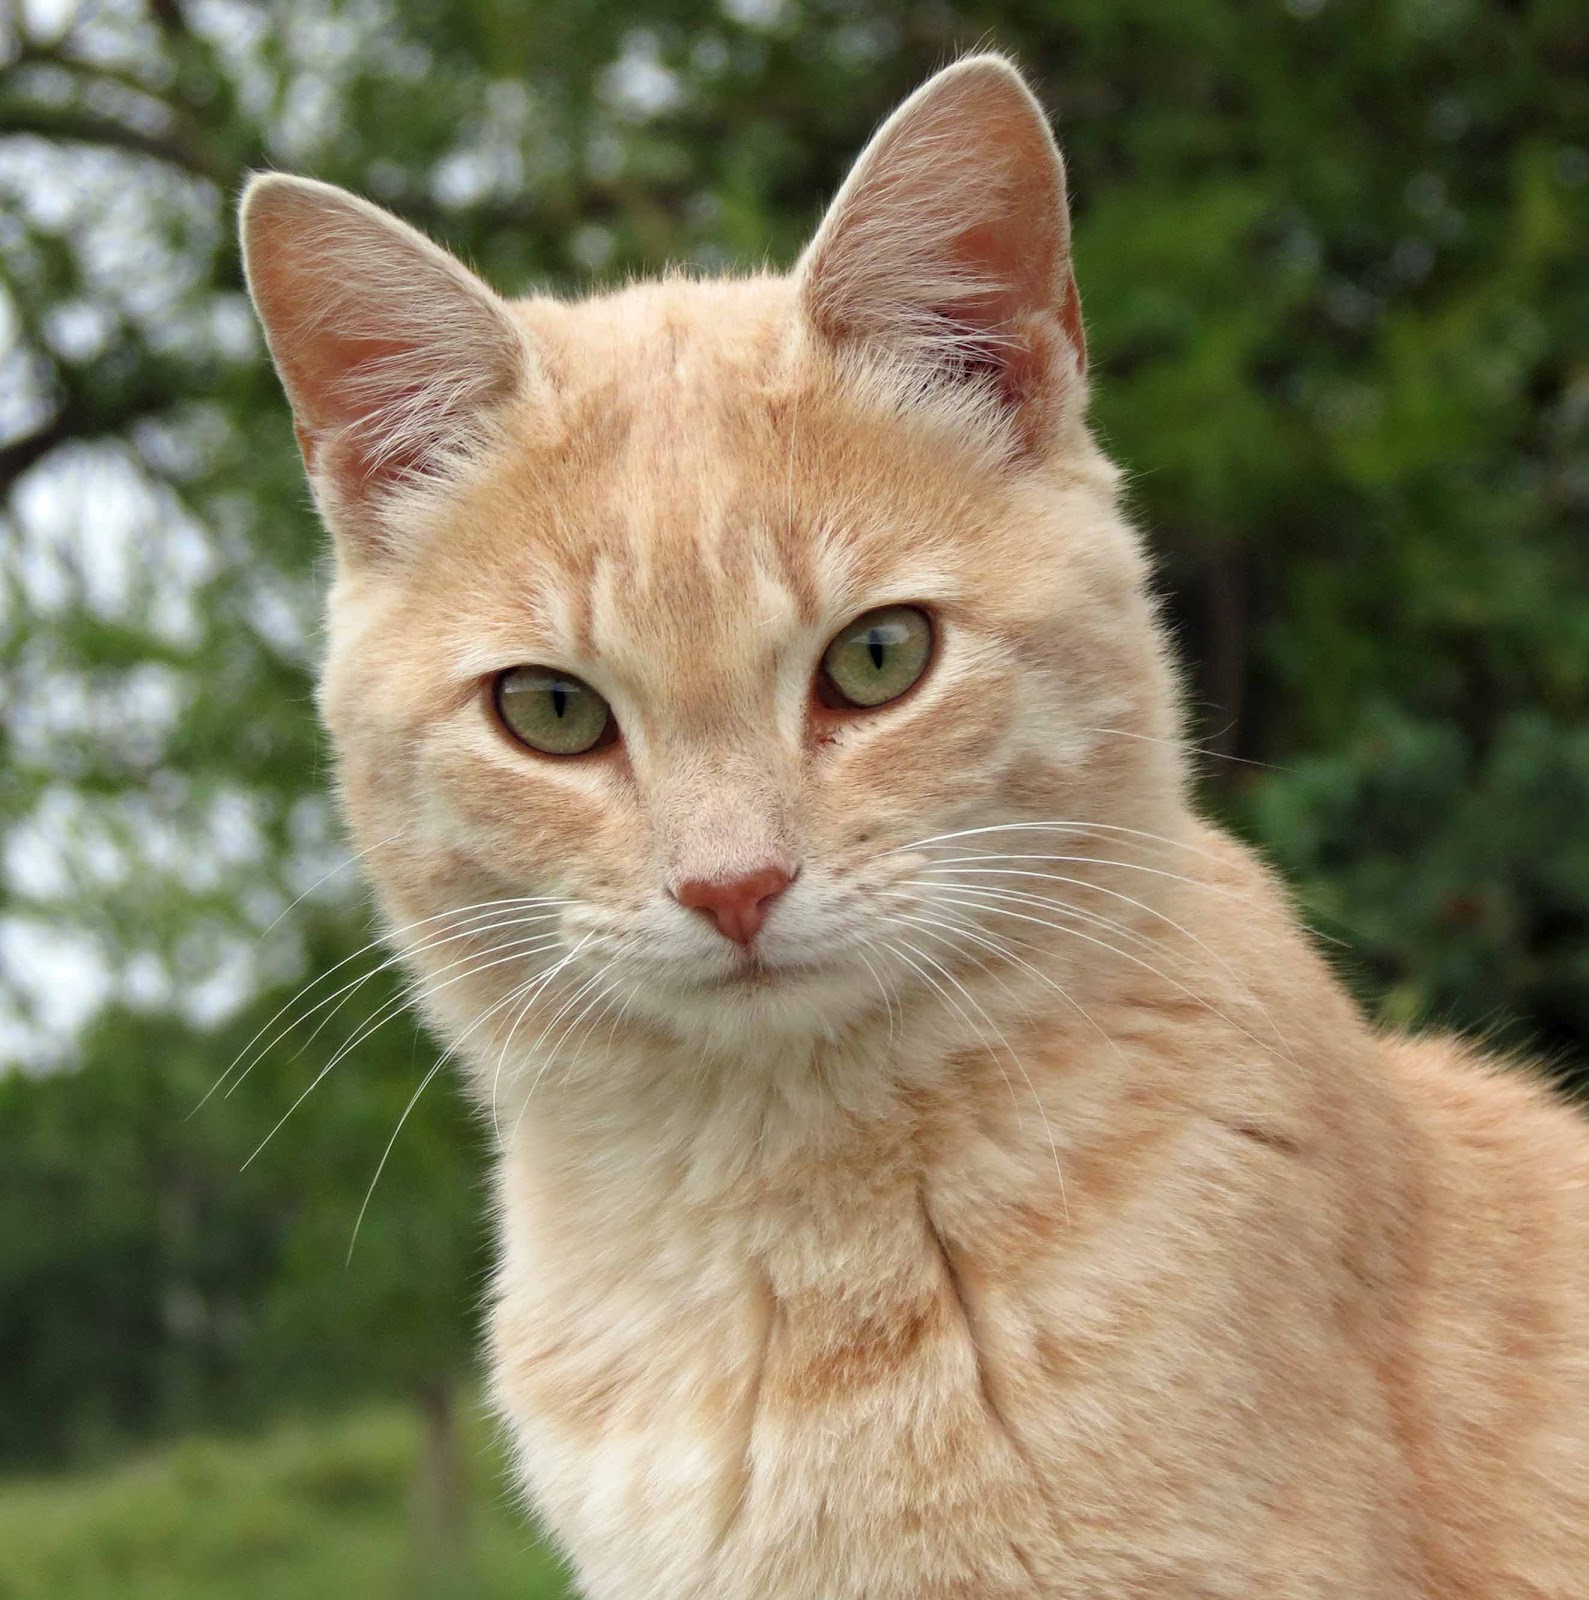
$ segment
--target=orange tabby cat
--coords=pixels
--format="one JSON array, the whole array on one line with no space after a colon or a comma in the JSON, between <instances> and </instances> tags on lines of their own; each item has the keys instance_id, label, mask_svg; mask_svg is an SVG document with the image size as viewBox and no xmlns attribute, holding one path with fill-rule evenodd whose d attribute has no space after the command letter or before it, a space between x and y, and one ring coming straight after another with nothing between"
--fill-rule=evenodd
<instances>
[{"instance_id":1,"label":"orange tabby cat","mask_svg":"<svg viewBox=\"0 0 1589 1600\"><path fill-rule=\"evenodd\" d=\"M1062 165L1040 108L1005 61L982 55L936 76L877 134L792 274L713 282L677 276L583 303L503 300L411 229L344 192L285 176L257 180L242 212L250 281L338 557L323 692L348 817L431 1017L463 1058L500 1142L493 1379L527 1489L596 1600L937 1600L953 1597L1529 1597L1589 1595L1589 1136L1540 1088L1449 1043L1383 1037L1359 1017L1260 864L1189 809L1175 669L1113 471L1090 438Z\"/></svg>"}]
</instances>

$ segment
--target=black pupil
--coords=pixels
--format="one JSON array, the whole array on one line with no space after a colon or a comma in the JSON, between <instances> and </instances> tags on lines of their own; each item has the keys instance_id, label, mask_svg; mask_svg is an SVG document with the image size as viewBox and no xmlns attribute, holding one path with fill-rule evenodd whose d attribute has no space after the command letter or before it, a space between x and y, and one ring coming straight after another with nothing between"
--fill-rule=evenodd
<instances>
[{"instance_id":1,"label":"black pupil","mask_svg":"<svg viewBox=\"0 0 1589 1600\"><path fill-rule=\"evenodd\" d=\"M874 626L869 630L867 642L869 652L874 669L880 671L884 663L886 648L882 629Z\"/></svg>"},{"instance_id":2,"label":"black pupil","mask_svg":"<svg viewBox=\"0 0 1589 1600\"><path fill-rule=\"evenodd\" d=\"M569 697L568 685L557 683L551 687L550 692L555 715L561 719L566 715Z\"/></svg>"}]
</instances>

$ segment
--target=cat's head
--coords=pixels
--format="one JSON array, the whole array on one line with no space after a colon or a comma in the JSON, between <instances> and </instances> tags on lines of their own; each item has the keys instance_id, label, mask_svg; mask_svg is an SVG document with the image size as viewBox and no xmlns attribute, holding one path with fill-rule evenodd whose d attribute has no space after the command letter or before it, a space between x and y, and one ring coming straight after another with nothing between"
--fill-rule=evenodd
<instances>
[{"instance_id":1,"label":"cat's head","mask_svg":"<svg viewBox=\"0 0 1589 1600\"><path fill-rule=\"evenodd\" d=\"M1040 108L1005 61L983 55L941 72L878 132L791 274L711 281L680 275L578 303L502 300L448 255L377 208L327 186L276 176L252 184L242 214L249 277L337 558L322 696L355 840L437 1017L487 1061L510 1035L547 1047L636 1022L702 1043L842 1031L870 1013L954 996L944 972L1054 946L1061 964L1087 957L1084 939L1058 940L1045 910L1010 923L1023 858L1078 862L1045 873L1090 882L1089 858L1166 827L1179 801L1173 694L1137 543L1116 509L1116 476L1085 432L1084 350L1061 161Z\"/></svg>"}]
</instances>

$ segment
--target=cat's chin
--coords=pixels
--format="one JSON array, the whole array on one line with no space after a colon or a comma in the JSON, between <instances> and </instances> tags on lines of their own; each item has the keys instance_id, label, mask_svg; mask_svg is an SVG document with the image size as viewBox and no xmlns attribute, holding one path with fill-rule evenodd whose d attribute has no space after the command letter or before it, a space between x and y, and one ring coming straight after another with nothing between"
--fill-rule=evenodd
<instances>
[{"instance_id":1,"label":"cat's chin","mask_svg":"<svg viewBox=\"0 0 1589 1600\"><path fill-rule=\"evenodd\" d=\"M788 988L799 983L830 979L834 976L833 967L807 964L769 964L753 959L727 973L708 975L698 980L696 987L706 993L769 993Z\"/></svg>"},{"instance_id":2,"label":"cat's chin","mask_svg":"<svg viewBox=\"0 0 1589 1600\"><path fill-rule=\"evenodd\" d=\"M719 1045L753 1044L775 1034L783 1037L831 1035L847 1029L883 1007L882 995L869 977L862 982L841 963L809 963L748 960L731 970L676 977L649 986L635 998L635 1007L682 1039L708 1039Z\"/></svg>"}]
</instances>

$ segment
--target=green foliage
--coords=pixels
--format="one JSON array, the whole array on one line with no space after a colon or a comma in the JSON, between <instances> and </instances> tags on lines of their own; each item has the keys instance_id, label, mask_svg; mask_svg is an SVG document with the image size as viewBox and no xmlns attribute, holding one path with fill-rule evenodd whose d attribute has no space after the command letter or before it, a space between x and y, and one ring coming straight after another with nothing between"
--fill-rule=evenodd
<instances>
[{"instance_id":1,"label":"green foliage","mask_svg":"<svg viewBox=\"0 0 1589 1600\"><path fill-rule=\"evenodd\" d=\"M474 1174L479 1142L457 1098L444 1093L419 1100L370 1203L370 1225L352 1236L387 1140L433 1057L408 1023L356 1043L368 1020L402 1004L397 987L385 973L330 1004L250 1067L252 1040L267 1046L297 985L268 989L221 1030L200 1032L168 1016L108 1011L82 1035L77 1072L0 1078L0 1365L21 1391L0 1441L0 1459L91 1457L126 1435L260 1415L284 1397L334 1404L362 1394L413 1394L469 1363L485 1263ZM308 944L313 969L329 971L341 947L324 937ZM362 1049L357 1073L318 1075L349 1044ZM345 969L314 992L332 998L348 980ZM239 1065L221 1092L208 1094L233 1058ZM273 1134L279 1120L309 1088L315 1093Z\"/></svg>"},{"instance_id":2,"label":"green foliage","mask_svg":"<svg viewBox=\"0 0 1589 1600\"><path fill-rule=\"evenodd\" d=\"M1368 991L1379 995L1387 1019L1406 1025L1429 1019L1475 1028L1497 1044L1542 1051L1559 1067L1570 1071L1589 1037L1589 944L1581 913L1589 901L1589 851L1582 842L1589 809L1589 727L1562 728L1538 711L1502 717L1480 748L1452 724L1416 720L1388 706L1376 706L1344 749L1309 759L1257 790L1254 803L1258 825L1282 867L1304 884L1303 904L1321 927L1346 937ZM1364 837L1377 841L1375 851L1362 850Z\"/></svg>"},{"instance_id":3,"label":"green foliage","mask_svg":"<svg viewBox=\"0 0 1589 1600\"><path fill-rule=\"evenodd\" d=\"M418 1102L344 1271L345 1242L376 1164L434 1050L400 1024L360 1042L246 1171L241 1162L392 987L383 976L295 1057L305 1033L268 1049L241 1092L185 1114L298 983L330 970L368 937L357 899L311 886L337 859L311 694L320 552L285 409L243 305L229 212L246 168L273 164L357 187L431 230L506 290L611 283L664 263L789 262L873 124L937 63L981 41L1016 51L1055 113L1070 165L1100 427L1131 475L1133 503L1160 556L1206 749L1208 799L1289 872L1312 919L1346 941L1365 1001L1395 1021L1480 1026L1581 1072L1589 1051L1589 439L1589 87L1580 6L1447 0L745 1L292 0L264 8L154 1L72 10L56 34L1 23L0 146L0 425L0 1042L36 1071L0 1082L0 1403L13 1456L83 1455L126 1433L255 1414L284 1397L425 1390L466 1364L482 1271L479 1141L444 1081ZM106 991L80 1027L31 1010L82 985ZM31 960L65 941L51 977L23 981Z\"/></svg>"},{"instance_id":4,"label":"green foliage","mask_svg":"<svg viewBox=\"0 0 1589 1600\"><path fill-rule=\"evenodd\" d=\"M385 1408L327 1422L283 1424L257 1439L194 1437L103 1471L66 1478L34 1478L0 1483L0 1600L325 1600L367 1595L412 1600L558 1600L567 1592L555 1557L536 1542L500 1489L502 1465L485 1428L472 1430L469 1537L464 1554L441 1564L416 1543L411 1508L420 1439L412 1415Z\"/></svg>"}]
</instances>

